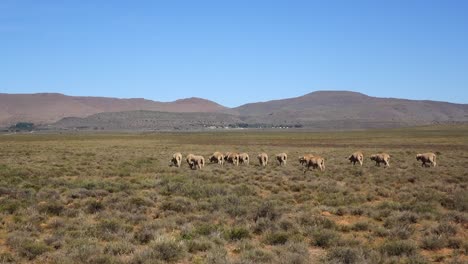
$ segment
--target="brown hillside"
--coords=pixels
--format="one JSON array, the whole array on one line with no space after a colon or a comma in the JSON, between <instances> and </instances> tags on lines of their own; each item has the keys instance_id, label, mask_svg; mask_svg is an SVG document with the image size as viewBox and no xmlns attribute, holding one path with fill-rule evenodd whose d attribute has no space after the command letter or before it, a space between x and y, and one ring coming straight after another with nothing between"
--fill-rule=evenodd
<instances>
[{"instance_id":1,"label":"brown hillside","mask_svg":"<svg viewBox=\"0 0 468 264\"><path fill-rule=\"evenodd\" d=\"M39 124L48 123L52 123L66 117L85 117L93 114L105 112L115 112L141 110L161 111L170 112L228 112L228 109L218 104L208 100L196 98L183 99L172 102L159 102L143 99L123 99L100 97L76 97L53 93L42 93L38 94L0 94L0 126L7 126L22 121L34 122Z\"/></svg>"}]
</instances>

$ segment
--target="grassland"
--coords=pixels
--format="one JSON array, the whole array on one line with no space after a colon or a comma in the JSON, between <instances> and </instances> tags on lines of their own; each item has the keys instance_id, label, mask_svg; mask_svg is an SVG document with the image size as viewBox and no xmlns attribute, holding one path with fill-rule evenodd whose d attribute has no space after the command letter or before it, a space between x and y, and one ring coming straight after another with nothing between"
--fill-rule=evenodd
<instances>
[{"instance_id":1,"label":"grassland","mask_svg":"<svg viewBox=\"0 0 468 264\"><path fill-rule=\"evenodd\" d=\"M277 132L119 134L92 134L0 135L0 263L326 263L466 263L468 248L468 127L463 126L333 133ZM190 170L185 162L181 168L169 167L170 156L175 152L203 154L206 158L215 150L248 152L252 160L249 166L238 166L210 164L200 171ZM368 156L372 153L386 152L392 155L390 168L377 167L365 157L364 167L350 165L346 157L358 149ZM305 173L295 158L304 153L316 153L326 158L325 172L311 171ZM255 158L262 150L271 156L284 151L290 156L287 166L279 167L272 160L266 168L261 168ZM416 152L438 152L438 167L422 168L415 160Z\"/></svg>"}]
</instances>

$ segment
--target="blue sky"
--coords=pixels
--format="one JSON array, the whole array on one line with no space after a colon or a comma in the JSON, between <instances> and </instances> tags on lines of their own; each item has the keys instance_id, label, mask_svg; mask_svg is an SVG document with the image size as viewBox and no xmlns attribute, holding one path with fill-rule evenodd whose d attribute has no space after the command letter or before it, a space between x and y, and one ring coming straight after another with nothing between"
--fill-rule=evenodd
<instances>
[{"instance_id":1,"label":"blue sky","mask_svg":"<svg viewBox=\"0 0 468 264\"><path fill-rule=\"evenodd\" d=\"M0 5L0 92L13 93L58 92L73 95L104 96L126 98L146 98L161 101L167 101L194 96L206 98L227 106L237 106L245 103L298 96L318 90L347 90L361 92L372 96L439 100L468 104L468 1L382 1L273 1L202 1L46 1L1 0Z\"/></svg>"}]
</instances>

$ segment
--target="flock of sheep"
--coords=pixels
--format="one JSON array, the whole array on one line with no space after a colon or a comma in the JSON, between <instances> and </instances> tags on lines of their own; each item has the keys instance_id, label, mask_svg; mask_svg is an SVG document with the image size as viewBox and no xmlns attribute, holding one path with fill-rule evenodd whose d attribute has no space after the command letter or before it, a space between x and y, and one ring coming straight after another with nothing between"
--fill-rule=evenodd
<instances>
[{"instance_id":1,"label":"flock of sheep","mask_svg":"<svg viewBox=\"0 0 468 264\"><path fill-rule=\"evenodd\" d=\"M248 153L240 153L230 152L224 153L218 152L214 152L209 159L210 162L220 164L222 167L226 162L237 166L240 164L248 165L250 160ZM319 156L311 154L306 154L298 158L300 164L304 166L306 170L319 168L322 172L325 168L325 159ZM205 160L203 156L199 155L188 154L186 157L186 161L191 169L202 169L205 165ZM416 154L416 160L422 162L422 166L436 166L436 154L431 153ZM386 153L378 153L370 156L370 160L374 161L378 167L382 162L385 167L390 167L389 161L390 155ZM354 166L357 162L362 166L364 158L363 152L355 152L347 158ZM171 166L181 167L183 157L181 153L176 153L172 155ZM280 153L275 156L276 160L280 166L285 166L288 158L287 153ZM257 157L260 165L264 167L267 166L269 157L267 153L260 153Z\"/></svg>"}]
</instances>

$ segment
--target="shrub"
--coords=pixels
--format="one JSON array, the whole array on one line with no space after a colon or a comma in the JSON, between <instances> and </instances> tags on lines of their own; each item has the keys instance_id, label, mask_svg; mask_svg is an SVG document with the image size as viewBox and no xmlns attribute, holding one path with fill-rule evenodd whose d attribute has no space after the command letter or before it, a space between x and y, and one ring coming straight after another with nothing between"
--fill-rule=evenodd
<instances>
[{"instance_id":1,"label":"shrub","mask_svg":"<svg viewBox=\"0 0 468 264\"><path fill-rule=\"evenodd\" d=\"M7 199L6 200L2 200L2 202L0 205L0 212L5 212L9 214L12 214L19 210L21 208L21 204L19 201Z\"/></svg>"},{"instance_id":2,"label":"shrub","mask_svg":"<svg viewBox=\"0 0 468 264\"><path fill-rule=\"evenodd\" d=\"M207 253L205 261L206 264L222 264L229 263L226 250L224 248L220 247L217 247L213 248Z\"/></svg>"},{"instance_id":3,"label":"shrub","mask_svg":"<svg viewBox=\"0 0 468 264\"><path fill-rule=\"evenodd\" d=\"M104 248L104 253L108 254L117 255L124 255L132 253L134 251L134 247L132 244L125 241L120 241L118 242L111 242L107 244Z\"/></svg>"},{"instance_id":4,"label":"shrub","mask_svg":"<svg viewBox=\"0 0 468 264\"><path fill-rule=\"evenodd\" d=\"M452 236L456 235L457 231L457 227L454 225L453 224L444 222L445 223L440 223L438 226L431 230L431 233L442 236Z\"/></svg>"},{"instance_id":5,"label":"shrub","mask_svg":"<svg viewBox=\"0 0 468 264\"><path fill-rule=\"evenodd\" d=\"M414 227L409 225L403 224L404 225L397 226L391 229L389 233L391 237L398 239L407 239L411 237L414 233L415 229Z\"/></svg>"},{"instance_id":6,"label":"shrub","mask_svg":"<svg viewBox=\"0 0 468 264\"><path fill-rule=\"evenodd\" d=\"M311 242L313 246L324 247L322 248L327 248L333 245L338 241L340 236L339 235L336 231L324 229L319 229L321 230L317 230L312 233L312 238Z\"/></svg>"},{"instance_id":7,"label":"shrub","mask_svg":"<svg viewBox=\"0 0 468 264\"><path fill-rule=\"evenodd\" d=\"M272 232L267 234L264 239L266 244L273 245L285 244L288 241L289 237L288 233L281 231L277 232Z\"/></svg>"},{"instance_id":8,"label":"shrub","mask_svg":"<svg viewBox=\"0 0 468 264\"><path fill-rule=\"evenodd\" d=\"M91 201L87 203L86 210L87 213L93 214L98 212L104 209L104 206L102 202L100 201L95 200L91 200Z\"/></svg>"},{"instance_id":9,"label":"shrub","mask_svg":"<svg viewBox=\"0 0 468 264\"><path fill-rule=\"evenodd\" d=\"M383 244L380 248L381 253L391 256L409 256L413 255L416 251L416 247L413 242L402 240L400 241L390 241Z\"/></svg>"},{"instance_id":10,"label":"shrub","mask_svg":"<svg viewBox=\"0 0 468 264\"><path fill-rule=\"evenodd\" d=\"M184 249L182 245L174 241L170 240L163 240L157 241L152 243L149 248L136 255L133 262L138 263L154 263L154 260L159 260L169 262L176 262L184 257L185 253Z\"/></svg>"},{"instance_id":11,"label":"shrub","mask_svg":"<svg viewBox=\"0 0 468 264\"><path fill-rule=\"evenodd\" d=\"M468 212L468 192L464 191L466 190L461 190L456 192L455 191L453 198L453 205L454 209L455 209L462 212Z\"/></svg>"},{"instance_id":12,"label":"shrub","mask_svg":"<svg viewBox=\"0 0 468 264\"><path fill-rule=\"evenodd\" d=\"M352 230L357 231L365 231L369 229L369 223L367 222L356 222L358 223L353 224L351 228Z\"/></svg>"},{"instance_id":13,"label":"shrub","mask_svg":"<svg viewBox=\"0 0 468 264\"><path fill-rule=\"evenodd\" d=\"M38 211L41 213L45 213L53 215L59 215L64 209L64 205L57 201L52 201L54 202L42 202L38 204Z\"/></svg>"},{"instance_id":14,"label":"shrub","mask_svg":"<svg viewBox=\"0 0 468 264\"><path fill-rule=\"evenodd\" d=\"M141 244L146 244L150 242L150 241L154 239L154 231L150 228L146 226L144 226L136 231L133 236L135 240L139 242Z\"/></svg>"},{"instance_id":15,"label":"shrub","mask_svg":"<svg viewBox=\"0 0 468 264\"><path fill-rule=\"evenodd\" d=\"M216 226L212 225L214 224L205 223L201 223L195 227L195 233L200 235L207 236L216 231Z\"/></svg>"},{"instance_id":16,"label":"shrub","mask_svg":"<svg viewBox=\"0 0 468 264\"><path fill-rule=\"evenodd\" d=\"M180 197L178 197L173 199L167 200L162 202L161 207L161 209L167 211L169 210L181 213L186 213L192 210L192 203L188 199Z\"/></svg>"},{"instance_id":17,"label":"shrub","mask_svg":"<svg viewBox=\"0 0 468 264\"><path fill-rule=\"evenodd\" d=\"M17 263L17 262L12 254L8 252L1 252L0 255L0 263Z\"/></svg>"},{"instance_id":18,"label":"shrub","mask_svg":"<svg viewBox=\"0 0 468 264\"><path fill-rule=\"evenodd\" d=\"M118 220L116 219L104 219L99 222L93 226L89 227L88 232L88 234L104 240L111 240L115 238L118 233L130 228L129 226L126 226Z\"/></svg>"},{"instance_id":19,"label":"shrub","mask_svg":"<svg viewBox=\"0 0 468 264\"><path fill-rule=\"evenodd\" d=\"M252 229L253 229L253 233L257 234L261 234L267 230L272 229L273 229L277 226L272 221L266 218L259 218L255 223Z\"/></svg>"},{"instance_id":20,"label":"shrub","mask_svg":"<svg viewBox=\"0 0 468 264\"><path fill-rule=\"evenodd\" d=\"M421 248L429 250L437 250L442 248L445 247L446 243L446 241L443 237L436 235L430 235L422 238L421 244Z\"/></svg>"},{"instance_id":21,"label":"shrub","mask_svg":"<svg viewBox=\"0 0 468 264\"><path fill-rule=\"evenodd\" d=\"M20 256L25 257L30 260L32 260L38 256L50 250L50 248L44 242L35 240L29 237L28 234L18 233L13 233L8 236L7 240L7 244L11 247L17 251Z\"/></svg>"},{"instance_id":22,"label":"shrub","mask_svg":"<svg viewBox=\"0 0 468 264\"><path fill-rule=\"evenodd\" d=\"M280 215L279 211L276 208L272 202L268 201L266 202L264 202L261 204L259 206L256 210L254 217L255 222L256 221L260 218L266 218L272 221L276 220Z\"/></svg>"},{"instance_id":23,"label":"shrub","mask_svg":"<svg viewBox=\"0 0 468 264\"><path fill-rule=\"evenodd\" d=\"M462 248L463 244L463 240L459 238L449 238L447 244L448 247L454 249L458 249Z\"/></svg>"},{"instance_id":24,"label":"shrub","mask_svg":"<svg viewBox=\"0 0 468 264\"><path fill-rule=\"evenodd\" d=\"M361 252L357 249L349 247L339 247L331 249L327 254L326 257L327 262L330 263L340 263L347 264L362 263L362 261Z\"/></svg>"},{"instance_id":25,"label":"shrub","mask_svg":"<svg viewBox=\"0 0 468 264\"><path fill-rule=\"evenodd\" d=\"M205 252L212 248L212 243L209 241L205 239L200 239L202 240L191 240L187 241L186 245L187 245L188 252L193 253L195 253L200 251Z\"/></svg>"},{"instance_id":26,"label":"shrub","mask_svg":"<svg viewBox=\"0 0 468 264\"><path fill-rule=\"evenodd\" d=\"M406 212L402 212L397 218L398 222L403 223L412 224L417 222L419 218L419 217L416 213L408 211L404 211Z\"/></svg>"},{"instance_id":27,"label":"shrub","mask_svg":"<svg viewBox=\"0 0 468 264\"><path fill-rule=\"evenodd\" d=\"M273 254L267 251L259 249L253 249L251 250L245 251L240 259L245 260L241 263L247 262L248 263L272 263L274 258Z\"/></svg>"},{"instance_id":28,"label":"shrub","mask_svg":"<svg viewBox=\"0 0 468 264\"><path fill-rule=\"evenodd\" d=\"M323 216L319 216L313 215L312 216L308 215L302 215L299 220L301 224L308 227L317 228L321 228L332 229L336 228L336 223L331 220Z\"/></svg>"},{"instance_id":29,"label":"shrub","mask_svg":"<svg viewBox=\"0 0 468 264\"><path fill-rule=\"evenodd\" d=\"M289 242L282 246L279 246L276 252L279 258L279 259L278 263L285 264L303 264L310 263L309 255L309 251L307 245L303 243L299 243Z\"/></svg>"},{"instance_id":30,"label":"shrub","mask_svg":"<svg viewBox=\"0 0 468 264\"><path fill-rule=\"evenodd\" d=\"M389 230L388 230L383 227L379 226L374 229L374 231L375 235L379 237L386 237L390 235L390 234Z\"/></svg>"},{"instance_id":31,"label":"shrub","mask_svg":"<svg viewBox=\"0 0 468 264\"><path fill-rule=\"evenodd\" d=\"M63 237L59 235L51 235L44 239L44 243L45 243L49 246L53 247L54 249L58 249L62 247L63 243Z\"/></svg>"},{"instance_id":32,"label":"shrub","mask_svg":"<svg viewBox=\"0 0 468 264\"><path fill-rule=\"evenodd\" d=\"M244 238L248 238L250 235L249 230L245 228L241 227L233 227L225 232L225 237L230 240L240 240Z\"/></svg>"}]
</instances>

